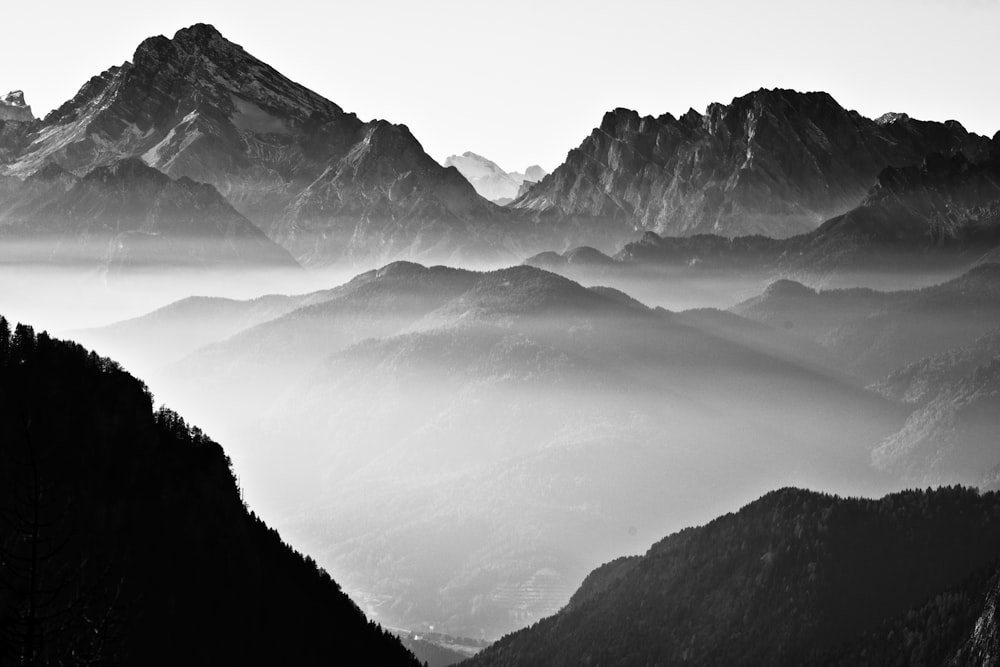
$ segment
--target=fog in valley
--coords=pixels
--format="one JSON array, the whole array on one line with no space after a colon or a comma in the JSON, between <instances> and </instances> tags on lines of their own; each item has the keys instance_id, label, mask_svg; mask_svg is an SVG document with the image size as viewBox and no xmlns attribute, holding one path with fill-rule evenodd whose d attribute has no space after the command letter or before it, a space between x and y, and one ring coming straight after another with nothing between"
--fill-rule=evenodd
<instances>
[{"instance_id":1,"label":"fog in valley","mask_svg":"<svg viewBox=\"0 0 1000 667\"><path fill-rule=\"evenodd\" d=\"M964 433L949 427L944 450L926 435L941 424L921 413L930 400L911 389L933 355L963 348L970 373L977 367L975 345L994 346L1000 318L996 264L948 275L774 276L678 269L637 274L566 270L570 278L532 266L447 268L399 261L365 271L355 266L296 271L79 271L36 264L3 266L0 299L5 313L110 356L148 384L154 396L226 447L250 508L328 570L371 617L388 626L492 640L559 610L591 569L621 555L643 553L658 537L733 510L775 488L794 486L868 497L913 485L980 482L1000 460L989 438L994 416L970 417Z\"/></svg>"}]
</instances>

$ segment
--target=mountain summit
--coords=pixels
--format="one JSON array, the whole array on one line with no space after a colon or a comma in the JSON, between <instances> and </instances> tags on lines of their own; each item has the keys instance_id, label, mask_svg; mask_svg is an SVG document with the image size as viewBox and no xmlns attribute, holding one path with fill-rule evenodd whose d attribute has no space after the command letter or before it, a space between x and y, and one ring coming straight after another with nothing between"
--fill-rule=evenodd
<instances>
[{"instance_id":1,"label":"mountain summit","mask_svg":"<svg viewBox=\"0 0 1000 667\"><path fill-rule=\"evenodd\" d=\"M9 121L9 120L22 122L31 121L35 119L30 106L26 104L23 91L17 90L9 93L0 98L0 121Z\"/></svg>"},{"instance_id":2,"label":"mountain summit","mask_svg":"<svg viewBox=\"0 0 1000 667\"><path fill-rule=\"evenodd\" d=\"M25 178L52 160L78 176L126 157L136 158L174 178L185 177L214 186L234 207L302 261L316 264L377 253L413 256L448 255L467 242L469 224L488 224L496 213L455 170L443 168L427 155L406 127L380 120L365 122L316 93L296 83L226 39L211 25L199 24L178 31L171 40L160 35L141 42L131 61L111 68L87 82L73 98L44 118L23 149L0 164L0 172Z\"/></svg>"},{"instance_id":3,"label":"mountain summit","mask_svg":"<svg viewBox=\"0 0 1000 667\"><path fill-rule=\"evenodd\" d=\"M501 204L508 203L515 198L526 183L530 185L542 179L547 173L538 165L529 166L524 173L516 172L507 172L491 160L467 150L463 155L450 155L445 162L445 167L455 167L473 186L481 196Z\"/></svg>"}]
</instances>

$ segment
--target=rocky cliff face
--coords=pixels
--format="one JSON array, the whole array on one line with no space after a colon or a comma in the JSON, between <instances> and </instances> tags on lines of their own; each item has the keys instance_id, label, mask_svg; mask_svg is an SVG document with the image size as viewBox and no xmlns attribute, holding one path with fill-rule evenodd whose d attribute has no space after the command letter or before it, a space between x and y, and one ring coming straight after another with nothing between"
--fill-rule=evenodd
<instances>
[{"instance_id":1,"label":"rocky cliff face","mask_svg":"<svg viewBox=\"0 0 1000 667\"><path fill-rule=\"evenodd\" d=\"M757 236L729 239L717 234L685 237L663 236L648 231L639 241L625 245L615 258L623 262L725 266L753 265L762 268L776 268L827 272L895 262L917 261L924 267L941 264L971 264L1000 245L1000 158L986 158L974 163L960 152L950 156L935 153L914 166L885 168L861 203L843 215L833 217L814 231L779 240Z\"/></svg>"},{"instance_id":2,"label":"rocky cliff face","mask_svg":"<svg viewBox=\"0 0 1000 667\"><path fill-rule=\"evenodd\" d=\"M427 155L406 127L381 121L363 122L330 101L293 82L225 38L211 26L197 25L179 31L173 38L153 37L140 44L131 62L110 69L86 83L75 97L47 116L30 138L31 144L8 159L2 171L22 177L38 171L49 160L78 175L131 156L171 176L212 184L239 212L304 260L319 263L385 250L402 255L420 255L434 251L453 251L457 238L473 224L488 224L497 214L454 169L444 169Z\"/></svg>"},{"instance_id":3,"label":"rocky cliff face","mask_svg":"<svg viewBox=\"0 0 1000 667\"><path fill-rule=\"evenodd\" d=\"M997 664L1000 660L1000 573L998 573L989 584L986 600L981 614L975 623L974 627L967 640L952 659L949 664L953 667L965 666L972 667L984 667Z\"/></svg>"},{"instance_id":4,"label":"rocky cliff face","mask_svg":"<svg viewBox=\"0 0 1000 667\"><path fill-rule=\"evenodd\" d=\"M29 122L35 119L30 106L26 104L23 91L13 91L0 98L0 121L8 121Z\"/></svg>"},{"instance_id":5,"label":"rocky cliff face","mask_svg":"<svg viewBox=\"0 0 1000 667\"><path fill-rule=\"evenodd\" d=\"M594 218L615 225L673 235L711 233L727 236L754 234L783 237L814 230L822 221L858 206L883 168L918 163L928 154L962 152L976 160L989 152L989 139L968 133L958 122L937 123L916 121L902 114L891 114L874 121L843 108L829 94L762 89L733 100L729 105L711 104L704 115L691 110L678 119L669 114L656 118L620 108L606 114L600 126L568 155L563 166L512 204L515 208L558 216Z\"/></svg>"}]
</instances>

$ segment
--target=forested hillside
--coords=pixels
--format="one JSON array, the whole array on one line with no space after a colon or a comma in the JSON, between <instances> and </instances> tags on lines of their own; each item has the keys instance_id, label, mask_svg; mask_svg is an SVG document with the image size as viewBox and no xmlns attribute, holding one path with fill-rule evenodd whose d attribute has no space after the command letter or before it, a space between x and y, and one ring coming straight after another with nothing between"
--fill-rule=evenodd
<instances>
[{"instance_id":1,"label":"forested hillside","mask_svg":"<svg viewBox=\"0 0 1000 667\"><path fill-rule=\"evenodd\" d=\"M0 317L0 578L0 664L134 664L153 665L290 664L355 664L359 658L374 664L417 664L399 641L371 622L314 561L295 552L245 506L228 458L219 445L168 409L153 410L153 399L143 383L122 371L117 363L19 324L13 329Z\"/></svg>"}]
</instances>

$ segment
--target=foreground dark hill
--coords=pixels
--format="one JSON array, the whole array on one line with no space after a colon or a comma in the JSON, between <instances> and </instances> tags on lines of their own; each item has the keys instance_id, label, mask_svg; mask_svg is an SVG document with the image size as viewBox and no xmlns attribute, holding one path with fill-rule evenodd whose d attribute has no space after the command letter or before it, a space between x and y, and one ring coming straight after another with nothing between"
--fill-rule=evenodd
<instances>
[{"instance_id":1,"label":"foreground dark hill","mask_svg":"<svg viewBox=\"0 0 1000 667\"><path fill-rule=\"evenodd\" d=\"M295 270L299 266L291 256L233 208L213 187L182 177L175 180L131 157L93 169L78 178L52 161L24 181L6 176L0 184L0 235L4 245L0 260L29 262L43 259L61 265L96 264L115 270L134 268L261 269Z\"/></svg>"},{"instance_id":2,"label":"foreground dark hill","mask_svg":"<svg viewBox=\"0 0 1000 667\"><path fill-rule=\"evenodd\" d=\"M596 130L568 155L564 163L510 206L545 216L593 218L614 225L674 236L710 233L728 237L751 234L784 237L809 231L825 220L858 206L882 169L920 163L928 154L961 152L977 160L989 152L989 138L968 133L957 121L942 123L917 121L902 114L889 114L875 121L843 108L829 94L760 89L727 104L711 104L703 115L691 110L677 119L669 114L655 118L624 109L610 111Z\"/></svg>"},{"instance_id":3,"label":"foreground dark hill","mask_svg":"<svg viewBox=\"0 0 1000 667\"><path fill-rule=\"evenodd\" d=\"M381 120L365 122L330 101L292 81L226 39L212 26L200 24L178 31L173 38L151 37L138 46L132 60L91 78L73 98L28 129L28 135L12 134L0 155L7 155L0 171L23 178L38 171L50 160L79 175L126 157L134 157L174 178L185 177L214 186L233 206L303 262L323 264L343 258L449 256L460 249L471 253L493 249L497 208L479 196L457 170L443 168L427 155L406 127Z\"/></svg>"},{"instance_id":4,"label":"foreground dark hill","mask_svg":"<svg viewBox=\"0 0 1000 667\"><path fill-rule=\"evenodd\" d=\"M119 369L113 362L20 325L11 334L5 320L0 320L0 491L3 586L0 590L0 664L290 664L418 664L396 639L369 622L333 580L311 560L296 553L245 506L228 459L221 447L169 410L152 411L152 398L142 383Z\"/></svg>"},{"instance_id":5,"label":"foreground dark hill","mask_svg":"<svg viewBox=\"0 0 1000 667\"><path fill-rule=\"evenodd\" d=\"M465 665L688 664L695 665L828 664L838 655L859 657L858 663L845 658L843 664L870 663L863 645L840 649L898 619L920 627L931 645L911 643L915 633L884 634L880 649L893 659L920 658L911 664L945 664L958 653L957 664L990 664L991 659L977 660L981 647L995 645L995 592L992 577L1000 551L1000 496L955 487L925 492L905 492L874 500L846 499L794 489L781 489L702 527L683 530L656 543L645 555L618 559L592 572L563 611L490 646ZM949 615L915 617L933 599ZM956 589L966 596L967 608L951 605L937 594L957 595ZM987 623L976 623L981 610Z\"/></svg>"},{"instance_id":6,"label":"foreground dark hill","mask_svg":"<svg viewBox=\"0 0 1000 667\"><path fill-rule=\"evenodd\" d=\"M523 266L484 273L399 262L359 276L318 301L199 350L150 380L158 393L239 448L233 451L250 497L283 521L281 528L338 574L341 583L390 626L491 639L557 610L593 565L662 534L780 485L799 483L854 492L883 492L895 481L871 467L871 448L900 427L907 411L841 377L810 357L815 345L798 344L779 329L717 311L679 314L649 308L616 290L584 287L550 272Z\"/></svg>"}]
</instances>

